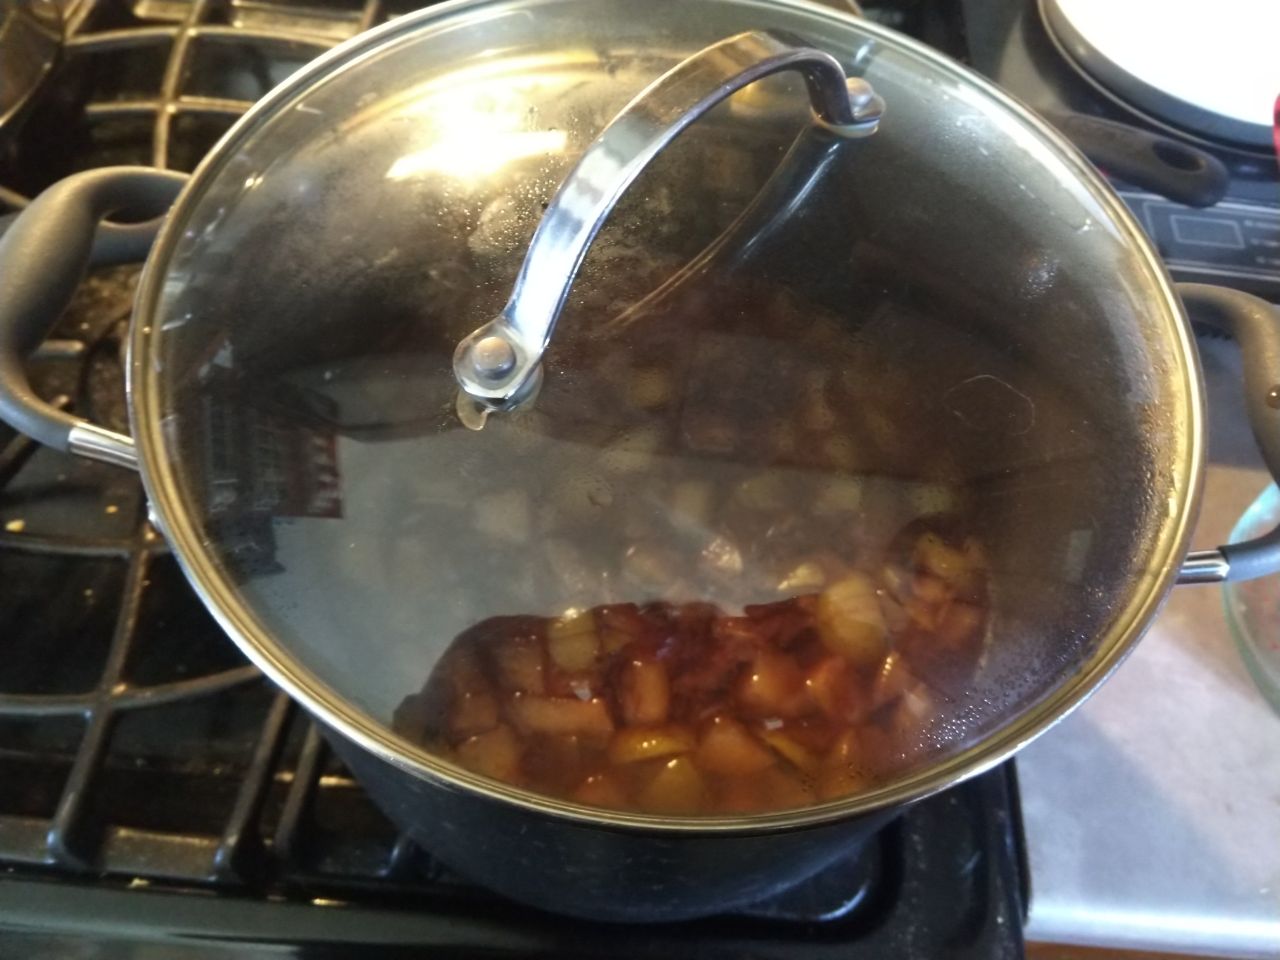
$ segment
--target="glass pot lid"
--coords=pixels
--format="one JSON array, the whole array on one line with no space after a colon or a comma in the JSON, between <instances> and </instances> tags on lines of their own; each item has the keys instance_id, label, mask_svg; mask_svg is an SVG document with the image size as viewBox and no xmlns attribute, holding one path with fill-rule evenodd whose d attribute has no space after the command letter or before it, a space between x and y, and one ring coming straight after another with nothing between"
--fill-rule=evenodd
<instances>
[{"instance_id":1,"label":"glass pot lid","mask_svg":"<svg viewBox=\"0 0 1280 960\"><path fill-rule=\"evenodd\" d=\"M338 729L404 764L527 802L536 794L648 816L728 817L793 808L834 812L910 795L1006 752L1079 698L1114 664L1170 584L1197 482L1199 397L1185 330L1165 277L1112 194L1055 135L955 65L886 30L804 4L671 2L601 6L587 0L466 4L405 18L342 47L278 89L222 142L174 210L145 275L133 354L136 425L150 492L191 577L250 655ZM811 51L807 59L712 105L638 171L590 244L575 277L547 268L520 271L536 229L575 165L617 161L588 147L637 94L700 50L748 31ZM545 353L510 402L460 391L457 357L511 307L518 279L568 291ZM848 137L815 117L815 57L875 90L886 108L874 136ZM499 350L493 363L501 381L513 359Z\"/></svg>"}]
</instances>

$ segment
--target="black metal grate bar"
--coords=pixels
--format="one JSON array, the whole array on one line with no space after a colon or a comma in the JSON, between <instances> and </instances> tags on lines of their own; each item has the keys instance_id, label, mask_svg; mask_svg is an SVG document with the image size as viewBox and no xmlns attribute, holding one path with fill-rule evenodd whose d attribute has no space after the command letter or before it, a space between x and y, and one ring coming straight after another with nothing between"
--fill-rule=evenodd
<instances>
[{"instance_id":1,"label":"black metal grate bar","mask_svg":"<svg viewBox=\"0 0 1280 960\"><path fill-rule=\"evenodd\" d=\"M166 46L172 42L176 32L174 27L165 26L161 27L135 27L127 29L104 30L99 32L74 34L66 39L63 49L69 54L88 52L100 52L126 50L133 50L148 46Z\"/></svg>"},{"instance_id":2,"label":"black metal grate bar","mask_svg":"<svg viewBox=\"0 0 1280 960\"><path fill-rule=\"evenodd\" d=\"M120 686L110 702L110 709L116 713L143 708L152 708L197 696L207 696L260 678L260 673L255 667L248 666L221 671L215 674L147 687ZM0 694L0 716L17 717L32 717L70 715L87 715L100 701L100 695L96 693L73 695L30 695Z\"/></svg>"},{"instance_id":3,"label":"black metal grate bar","mask_svg":"<svg viewBox=\"0 0 1280 960\"><path fill-rule=\"evenodd\" d=\"M186 22L174 37L172 50L166 66L160 93L159 109L156 110L153 146L153 165L162 170L170 167L170 135L184 72L188 65L194 40L193 29L201 20L209 6L209 0L193 0Z\"/></svg>"},{"instance_id":4,"label":"black metal grate bar","mask_svg":"<svg viewBox=\"0 0 1280 960\"><path fill-rule=\"evenodd\" d=\"M86 799L92 781L101 764L115 716L113 696L121 686L121 674L137 621L137 613L149 558L145 549L138 549L131 556L121 605L107 660L96 695L86 711L87 728L49 831L48 839L51 858L57 865L82 868L90 865L92 859L85 842L83 827ZM143 526L136 535L141 547L153 536L150 530Z\"/></svg>"},{"instance_id":5,"label":"black metal grate bar","mask_svg":"<svg viewBox=\"0 0 1280 960\"><path fill-rule=\"evenodd\" d=\"M22 435L16 435L0 451L0 490L9 483L36 452L38 445L31 439ZM50 398L50 403L59 410L68 410L71 405L71 399L64 394Z\"/></svg>"},{"instance_id":6,"label":"black metal grate bar","mask_svg":"<svg viewBox=\"0 0 1280 960\"><path fill-rule=\"evenodd\" d=\"M0 185L0 213L6 208L13 210L24 208L29 202L29 198L19 192L7 187Z\"/></svg>"},{"instance_id":7,"label":"black metal grate bar","mask_svg":"<svg viewBox=\"0 0 1280 960\"><path fill-rule=\"evenodd\" d=\"M275 697L249 768L246 772L233 809L219 842L213 861L213 878L223 882L234 882L243 878L261 875L264 869L265 849L257 830L258 819L265 801L277 760L282 749L289 719L293 711L293 703L281 691Z\"/></svg>"},{"instance_id":8,"label":"black metal grate bar","mask_svg":"<svg viewBox=\"0 0 1280 960\"><path fill-rule=\"evenodd\" d=\"M323 743L318 730L312 725L306 732L303 746L295 767L274 839L274 850L280 856L288 860L297 860L301 854L299 837L302 831L302 825L311 808L323 758Z\"/></svg>"},{"instance_id":9,"label":"black metal grate bar","mask_svg":"<svg viewBox=\"0 0 1280 960\"><path fill-rule=\"evenodd\" d=\"M26 553L64 556L101 557L127 557L130 552L129 544L115 539L84 537L50 536L31 533L15 533L0 532L0 548ZM145 549L154 554L168 552L167 544L159 541ZM0 489L5 484L0 476Z\"/></svg>"}]
</instances>

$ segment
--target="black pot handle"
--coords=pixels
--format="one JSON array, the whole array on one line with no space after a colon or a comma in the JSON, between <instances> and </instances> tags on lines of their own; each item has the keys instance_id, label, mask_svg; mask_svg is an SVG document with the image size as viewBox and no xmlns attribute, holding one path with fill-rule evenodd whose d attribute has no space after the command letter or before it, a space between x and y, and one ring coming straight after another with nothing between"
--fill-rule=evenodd
<instances>
[{"instance_id":1,"label":"black pot handle","mask_svg":"<svg viewBox=\"0 0 1280 960\"><path fill-rule=\"evenodd\" d=\"M1184 283L1177 286L1189 314L1195 321L1224 331L1239 343L1243 360L1245 398L1252 431L1267 468L1274 480L1280 483L1280 313L1266 301L1243 292L1210 285ZM1264 535L1249 541L1191 553L1183 563L1178 580L1179 584L1246 580L1280 572L1280 526Z\"/></svg>"},{"instance_id":2,"label":"black pot handle","mask_svg":"<svg viewBox=\"0 0 1280 960\"><path fill-rule=\"evenodd\" d=\"M0 240L0 419L46 446L123 466L136 467L132 439L97 426L44 402L32 389L23 362L42 342L66 307L88 267L144 260L159 227L162 217L187 181L186 175L140 167L114 167L77 173L48 188L11 221ZM125 224L104 222L107 216L126 214L132 222Z\"/></svg>"},{"instance_id":3,"label":"black pot handle","mask_svg":"<svg viewBox=\"0 0 1280 960\"><path fill-rule=\"evenodd\" d=\"M1159 134L1125 124L1096 117L1077 114L1050 114L1049 118L1085 155L1089 160L1105 172L1178 203L1194 207L1208 207L1222 200L1229 186L1230 174L1224 164L1206 151Z\"/></svg>"}]
</instances>

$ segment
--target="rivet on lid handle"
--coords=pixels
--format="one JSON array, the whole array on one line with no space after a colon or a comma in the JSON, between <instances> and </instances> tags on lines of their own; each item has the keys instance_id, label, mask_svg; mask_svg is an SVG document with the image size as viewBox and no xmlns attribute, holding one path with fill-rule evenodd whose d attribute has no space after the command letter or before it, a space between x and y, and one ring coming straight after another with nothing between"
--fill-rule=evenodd
<instances>
[{"instance_id":1,"label":"rivet on lid handle","mask_svg":"<svg viewBox=\"0 0 1280 960\"><path fill-rule=\"evenodd\" d=\"M777 31L751 31L723 40L693 55L653 82L622 110L589 147L557 191L534 234L510 299L500 315L463 338L454 353L454 372L460 386L458 409L507 409L535 394L541 361L577 270L598 230L622 193L649 163L686 127L737 91L762 78L789 69L803 74L817 123L838 136L855 139L875 133L884 110L883 101L864 78L847 78L839 62L831 55ZM479 429L484 416L463 418L467 425Z\"/></svg>"}]
</instances>

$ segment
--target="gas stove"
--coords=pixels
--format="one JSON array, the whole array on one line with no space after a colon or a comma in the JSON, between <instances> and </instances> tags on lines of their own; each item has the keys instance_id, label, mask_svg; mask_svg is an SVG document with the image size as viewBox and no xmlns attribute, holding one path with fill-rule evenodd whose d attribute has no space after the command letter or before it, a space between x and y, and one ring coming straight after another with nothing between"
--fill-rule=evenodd
<instances>
[{"instance_id":1,"label":"gas stove","mask_svg":"<svg viewBox=\"0 0 1280 960\"><path fill-rule=\"evenodd\" d=\"M243 659L199 603L147 519L141 488L131 473L44 450L0 429L0 957L84 951L86 943L117 942L122 954L164 937L166 956L205 955L205 944L234 942L241 957L286 945L311 955L334 947L445 947L453 953L787 956L1019 956L1028 894L1019 792L1011 764L914 807L861 851L778 900L696 923L634 929L565 922L501 900L451 874L392 828L328 749L311 721ZM90 167L129 162L187 171L253 102L297 67L346 37L422 4L413 0L64 0L67 38L63 58L24 114L0 127L0 219L61 176ZM1219 157L1231 175L1223 202L1194 210L1116 180L1117 189L1159 246L1175 278L1223 282L1280 299L1280 193L1274 156L1207 141L1144 115L1081 76L1025 0L890 0L864 4L867 15L967 62L1037 110L1100 117L1180 138ZM41 393L114 429L126 430L120 350L138 268L95 271L31 366ZM1226 437L1248 448L1241 417L1213 427L1218 459ZM1211 344L1207 371L1223 366L1214 353L1231 345ZM1045 808L1044 788L1033 783L1031 803Z\"/></svg>"},{"instance_id":2,"label":"gas stove","mask_svg":"<svg viewBox=\"0 0 1280 960\"><path fill-rule=\"evenodd\" d=\"M164 938L166 956L202 956L208 944L234 942L241 957L287 945L306 954L337 947L449 948L452 954L540 953L633 957L700 955L779 957L1019 956L1027 890L1015 773L1011 764L917 805L855 855L778 899L706 921L636 929L568 922L513 904L463 881L393 830L327 748L313 722L241 657L188 587L165 544L149 524L140 483L125 471L49 451L0 429L0 957L87 950L87 944L113 942L124 956ZM291 71L340 40L421 4L347 0L303 4L257 0L138 0L67 3L65 56L25 113L0 130L0 215L61 177L82 169L126 162L189 171L240 114ZM94 271L30 367L40 393L113 429L126 430L121 352L137 267ZM872 8L871 14L962 55L959 10L904 2Z\"/></svg>"}]
</instances>

